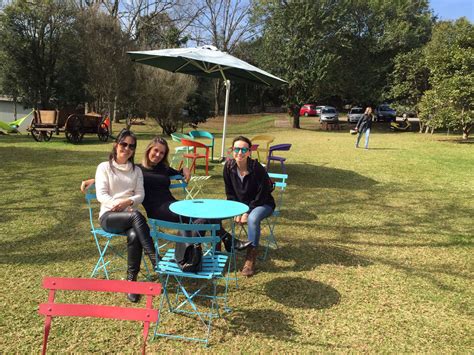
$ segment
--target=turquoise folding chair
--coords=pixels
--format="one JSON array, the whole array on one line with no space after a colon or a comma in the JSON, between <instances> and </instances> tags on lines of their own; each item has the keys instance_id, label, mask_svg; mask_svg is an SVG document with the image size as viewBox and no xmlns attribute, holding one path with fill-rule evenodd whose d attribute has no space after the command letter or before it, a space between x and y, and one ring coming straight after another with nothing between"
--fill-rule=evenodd
<instances>
[{"instance_id":1,"label":"turquoise folding chair","mask_svg":"<svg viewBox=\"0 0 474 355\"><path fill-rule=\"evenodd\" d=\"M97 221L97 217L94 212L94 207L98 205L95 190L95 184L91 184L87 190L85 196L89 212L91 231L94 238L99 255L99 257L90 277L95 277L101 270L106 279L109 279L109 272L120 270L125 272L127 259L126 252L122 252L117 248L114 247L111 243L115 238L120 237L127 238L127 236L122 234L109 233L102 229L95 226L95 221ZM125 265L125 266L112 268L108 268L114 259L122 259L121 265ZM143 258L146 273L145 276L148 280L151 277L150 270L145 259Z\"/></svg>"},{"instance_id":2,"label":"turquoise folding chair","mask_svg":"<svg viewBox=\"0 0 474 355\"><path fill-rule=\"evenodd\" d=\"M169 189L172 190L181 191L182 199L186 199L187 197L187 189L188 185L183 176L181 175L173 175L175 176L170 176L171 183Z\"/></svg>"},{"instance_id":3,"label":"turquoise folding chair","mask_svg":"<svg viewBox=\"0 0 474 355\"><path fill-rule=\"evenodd\" d=\"M228 281L224 276L225 267L229 256L216 252L216 246L220 241L220 237L216 235L216 231L220 228L218 224L188 224L174 223L153 219L149 219L153 237L156 244L164 242L171 243L205 243L207 248L203 247L204 251L202 266L202 271L196 272L185 272L180 269L174 259L174 248L167 249L162 258L157 264L156 270L163 288L163 296L160 302L160 313L155 330L154 337L160 336L178 339L202 342L207 346L209 342L213 319L220 317L221 303L225 311L227 307L227 301ZM161 324L166 313L161 311L167 306L169 311L167 314L183 314L188 317L182 319L182 324L187 324L191 318L202 325L204 335L198 336L191 334L174 334L163 332ZM186 237L174 235L164 232L163 229L172 230L179 234L185 231L206 231L211 236L201 237ZM225 280L224 296L218 296L217 287L219 280ZM205 294L207 284L210 283L210 292ZM199 298L199 302L194 301ZM186 282L190 280L195 282Z\"/></svg>"},{"instance_id":4,"label":"turquoise folding chair","mask_svg":"<svg viewBox=\"0 0 474 355\"><path fill-rule=\"evenodd\" d=\"M268 254L269 248L277 249L278 245L276 240L274 231L281 213L283 202L284 193L287 186L287 182L288 174L267 173L274 184L275 188L273 195L277 194L276 199L276 207L272 214L262 222L262 227L266 225L269 231L267 235L263 233L261 234L261 241L264 241L259 244L264 245L265 251L263 255L260 259L262 260L266 260ZM245 234L247 237L247 231L244 225L240 223L241 229L239 235Z\"/></svg>"},{"instance_id":5,"label":"turquoise folding chair","mask_svg":"<svg viewBox=\"0 0 474 355\"><path fill-rule=\"evenodd\" d=\"M189 134L194 140L203 138L210 139L210 143L206 143L207 147L211 148L211 160L215 159L214 158L214 149L215 141L214 134L213 136L210 132L204 131L194 130L190 132L189 133Z\"/></svg>"}]
</instances>

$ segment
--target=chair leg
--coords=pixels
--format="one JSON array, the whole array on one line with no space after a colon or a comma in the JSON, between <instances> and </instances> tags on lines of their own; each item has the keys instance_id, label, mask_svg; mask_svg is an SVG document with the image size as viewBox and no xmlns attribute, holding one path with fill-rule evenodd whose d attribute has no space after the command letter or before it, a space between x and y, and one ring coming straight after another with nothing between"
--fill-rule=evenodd
<instances>
[{"instance_id":1,"label":"chair leg","mask_svg":"<svg viewBox=\"0 0 474 355\"><path fill-rule=\"evenodd\" d=\"M52 317L51 316L47 316L45 320L44 331L44 338L43 342L42 355L45 355L46 353L48 339L51 326Z\"/></svg>"}]
</instances>

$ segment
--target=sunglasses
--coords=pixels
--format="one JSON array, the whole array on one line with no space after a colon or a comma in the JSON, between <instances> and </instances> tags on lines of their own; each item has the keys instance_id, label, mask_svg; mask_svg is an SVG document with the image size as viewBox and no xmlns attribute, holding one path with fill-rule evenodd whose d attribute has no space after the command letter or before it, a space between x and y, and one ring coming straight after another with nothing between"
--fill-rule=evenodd
<instances>
[{"instance_id":1,"label":"sunglasses","mask_svg":"<svg viewBox=\"0 0 474 355\"><path fill-rule=\"evenodd\" d=\"M234 153L238 154L239 152L239 150L242 154L246 154L249 150L249 148L245 147L239 148L241 147L235 147L233 150Z\"/></svg>"},{"instance_id":2,"label":"sunglasses","mask_svg":"<svg viewBox=\"0 0 474 355\"><path fill-rule=\"evenodd\" d=\"M126 142L119 142L121 143L118 143L121 147L126 148L128 147L130 150L135 150L136 148L136 144L130 144Z\"/></svg>"}]
</instances>

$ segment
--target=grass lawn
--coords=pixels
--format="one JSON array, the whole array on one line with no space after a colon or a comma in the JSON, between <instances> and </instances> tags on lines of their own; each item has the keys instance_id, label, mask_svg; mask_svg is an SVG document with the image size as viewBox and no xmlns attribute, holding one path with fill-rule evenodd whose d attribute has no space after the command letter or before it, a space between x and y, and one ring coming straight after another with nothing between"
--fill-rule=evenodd
<instances>
[{"instance_id":1,"label":"grass lawn","mask_svg":"<svg viewBox=\"0 0 474 355\"><path fill-rule=\"evenodd\" d=\"M240 289L231 288L230 303L234 311L215 322L209 350L213 352L444 352L472 353L474 349L473 241L474 177L474 144L459 144L453 136L439 135L428 136L410 132L394 134L380 128L372 133L369 151L354 148L355 137L344 131L320 131L311 119L302 118L303 130L274 127L275 116L257 116L243 118L230 118L228 135L270 133L276 137L275 143L292 143L287 165L289 176L284 212L276 232L280 248L271 251L266 262L257 263L259 272L255 277L240 280ZM81 180L94 175L97 164L107 158L112 144L99 142L97 137L87 136L81 145L68 144L63 136L54 136L50 143L36 143L29 135L0 136L2 196L0 232L0 250L2 269L1 315L2 354L40 352L44 318L37 314L38 304L47 300L47 292L40 288L43 276L88 277L98 257L90 231L85 200L79 190ZM48 350L58 352L119 352L138 351L141 345L141 327L140 323L87 319L59 318L53 321ZM159 339L148 343L148 351L162 352L203 349L199 344ZM212 164L210 172L213 176L205 190L206 197L223 198L222 165ZM148 121L145 126L133 126L139 135L138 162L149 139L161 129ZM124 296L97 296L98 301L127 305ZM63 294L57 300L94 301L89 295ZM190 321L177 315L166 324L173 329ZM221 121L212 120L199 128L219 132ZM220 150L220 139L216 139L216 156ZM116 273L113 277L122 278L124 273Z\"/></svg>"}]
</instances>

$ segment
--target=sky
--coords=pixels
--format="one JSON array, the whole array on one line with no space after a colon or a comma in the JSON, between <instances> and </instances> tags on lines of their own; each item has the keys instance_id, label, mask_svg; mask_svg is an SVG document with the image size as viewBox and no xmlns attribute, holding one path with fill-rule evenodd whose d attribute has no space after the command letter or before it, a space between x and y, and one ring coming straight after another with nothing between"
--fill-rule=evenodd
<instances>
[{"instance_id":1,"label":"sky","mask_svg":"<svg viewBox=\"0 0 474 355\"><path fill-rule=\"evenodd\" d=\"M434 14L438 16L442 20L455 20L459 18L464 16L468 18L471 22L474 22L474 0L430 0L430 6L433 10Z\"/></svg>"}]
</instances>

